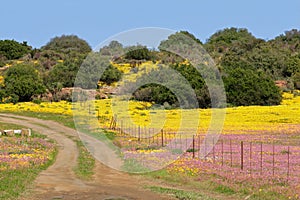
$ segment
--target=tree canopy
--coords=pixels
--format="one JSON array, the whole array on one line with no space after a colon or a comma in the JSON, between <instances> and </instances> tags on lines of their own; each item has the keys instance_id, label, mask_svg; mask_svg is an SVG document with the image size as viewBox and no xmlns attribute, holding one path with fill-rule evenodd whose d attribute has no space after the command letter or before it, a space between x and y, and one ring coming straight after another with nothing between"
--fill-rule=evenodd
<instances>
[{"instance_id":1,"label":"tree canopy","mask_svg":"<svg viewBox=\"0 0 300 200\"><path fill-rule=\"evenodd\" d=\"M84 40L75 35L63 35L61 36L52 38L46 45L42 47L42 50L53 50L59 52L67 53L75 51L75 52L82 53L88 53L92 50L88 43Z\"/></svg>"},{"instance_id":2,"label":"tree canopy","mask_svg":"<svg viewBox=\"0 0 300 200\"><path fill-rule=\"evenodd\" d=\"M220 30L213 34L204 42L200 41L196 36L187 31L179 31L161 42L157 49L150 49L142 44L131 46L125 46L118 41L112 41L97 52L93 52L89 44L84 40L75 35L63 35L52 38L49 42L39 49L32 49L26 42L20 43L14 40L0 40L0 76L5 77L1 84L0 97L1 101L28 101L47 91L54 95L64 87L73 87L77 76L77 86L87 89L95 89L107 84L114 88L116 82L121 79L125 71L137 75L143 62L152 63L157 67L166 66L178 72L188 83L195 93L199 106L205 108L211 107L211 94L208 88L205 79L216 76L215 71L203 75L196 70L189 60L181 56L186 55L192 58L197 54L206 55L202 59L203 64L198 66L203 71L208 69L205 63L214 61L220 72L217 76L223 78L227 98L227 102L229 106L252 105L278 105L281 100L281 91L292 91L300 88L300 31L296 29L289 30L270 40L257 38L245 28L233 28ZM179 101L186 102L185 107L189 107L190 103L185 88L181 86L184 82L169 74L164 76L155 72L148 73L154 77L170 79L170 85L178 90L176 94L165 85L146 83L132 94L135 100L150 101L161 104L167 104L172 107L179 106ZM280 90L274 83L278 80L286 84ZM194 46L202 46L196 53ZM179 90L180 98L177 97Z\"/></svg>"},{"instance_id":3,"label":"tree canopy","mask_svg":"<svg viewBox=\"0 0 300 200\"><path fill-rule=\"evenodd\" d=\"M38 72L33 66L25 64L19 64L9 68L5 75L5 86L6 96L13 102L22 101L20 102L27 101L31 101L35 95L39 95L44 93L45 92L45 88Z\"/></svg>"},{"instance_id":4,"label":"tree canopy","mask_svg":"<svg viewBox=\"0 0 300 200\"><path fill-rule=\"evenodd\" d=\"M14 40L0 40L0 57L3 57L8 60L17 59L18 59L25 55L29 53L31 49L31 47L27 45L27 42L20 43Z\"/></svg>"}]
</instances>

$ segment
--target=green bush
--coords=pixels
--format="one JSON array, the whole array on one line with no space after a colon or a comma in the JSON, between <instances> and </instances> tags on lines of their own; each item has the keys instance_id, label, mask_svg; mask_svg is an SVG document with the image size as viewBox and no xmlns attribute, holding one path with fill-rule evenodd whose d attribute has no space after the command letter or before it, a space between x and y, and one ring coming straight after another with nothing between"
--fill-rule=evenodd
<instances>
[{"instance_id":1,"label":"green bush","mask_svg":"<svg viewBox=\"0 0 300 200\"><path fill-rule=\"evenodd\" d=\"M27 42L20 43L16 41L12 40L0 40L0 57L4 57L9 60L16 59L18 59L25 55L29 53L31 49L31 47L27 45Z\"/></svg>"},{"instance_id":2,"label":"green bush","mask_svg":"<svg viewBox=\"0 0 300 200\"><path fill-rule=\"evenodd\" d=\"M43 45L42 50L53 50L59 52L67 53L72 52L84 53L88 53L92 50L88 43L84 40L75 35L61 35L63 36L52 38L44 47Z\"/></svg>"},{"instance_id":3,"label":"green bush","mask_svg":"<svg viewBox=\"0 0 300 200\"><path fill-rule=\"evenodd\" d=\"M32 66L28 64L19 64L9 68L6 73L4 78L5 82L5 87L4 89L7 95L11 99L15 102L17 100L22 102L25 101L31 101L33 97L44 93L45 91L45 86L44 86L37 70Z\"/></svg>"}]
</instances>

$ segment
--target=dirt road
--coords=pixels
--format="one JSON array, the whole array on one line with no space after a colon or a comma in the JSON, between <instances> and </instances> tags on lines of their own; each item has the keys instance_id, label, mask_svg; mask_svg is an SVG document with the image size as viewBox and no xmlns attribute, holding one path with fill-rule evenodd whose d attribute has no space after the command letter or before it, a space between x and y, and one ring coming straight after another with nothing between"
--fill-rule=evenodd
<instances>
[{"instance_id":1,"label":"dirt road","mask_svg":"<svg viewBox=\"0 0 300 200\"><path fill-rule=\"evenodd\" d=\"M78 150L74 141L67 136L73 136L78 137L77 131L62 125L56 122L28 117L12 115L13 114L0 114L0 122L17 124L28 127L38 132L48 136L50 138L56 140L59 147L59 151L57 157L56 162L46 170L40 173L34 183L33 187L21 198L22 200L55 199L65 199L63 200L80 199L88 200L103 199L109 200L118 199L147 199L151 200L162 199L173 199L172 197L162 196L143 189L143 185L150 184L139 177L133 176L110 168L105 166L98 161L96 161L95 174L92 181L82 181L75 176L73 169L77 165ZM96 141L92 138L87 138L91 143ZM115 158L116 165L119 165L117 158Z\"/></svg>"}]
</instances>

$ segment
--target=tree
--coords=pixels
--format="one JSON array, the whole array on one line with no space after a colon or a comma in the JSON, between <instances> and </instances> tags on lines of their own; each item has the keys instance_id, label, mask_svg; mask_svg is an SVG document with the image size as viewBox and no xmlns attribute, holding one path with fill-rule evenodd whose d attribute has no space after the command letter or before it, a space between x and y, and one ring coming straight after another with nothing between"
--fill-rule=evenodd
<instances>
[{"instance_id":1,"label":"tree","mask_svg":"<svg viewBox=\"0 0 300 200\"><path fill-rule=\"evenodd\" d=\"M296 72L298 73L295 73L292 77L294 83L294 87L299 90L300 88L300 72Z\"/></svg>"},{"instance_id":2,"label":"tree","mask_svg":"<svg viewBox=\"0 0 300 200\"><path fill-rule=\"evenodd\" d=\"M59 63L57 64L45 75L44 80L45 85L47 85L47 87L53 85L53 83L58 83L62 84L63 87L73 87L76 76L81 64L82 60L83 59L75 58L67 58L63 63Z\"/></svg>"},{"instance_id":3,"label":"tree","mask_svg":"<svg viewBox=\"0 0 300 200\"><path fill-rule=\"evenodd\" d=\"M147 49L149 48L139 45L138 46L130 47L129 46L128 51L125 55L126 60L127 59L142 60L150 60L151 58L151 52Z\"/></svg>"},{"instance_id":4,"label":"tree","mask_svg":"<svg viewBox=\"0 0 300 200\"><path fill-rule=\"evenodd\" d=\"M145 85L140 88L133 93L133 96L135 100L150 102L154 102L157 104L164 105L166 102L174 107L178 107L179 105L178 99L172 91L166 87L162 85L156 84L148 84L146 85Z\"/></svg>"},{"instance_id":5,"label":"tree","mask_svg":"<svg viewBox=\"0 0 300 200\"><path fill-rule=\"evenodd\" d=\"M20 43L16 41L12 40L0 40L0 57L4 57L9 60L16 59L18 59L25 55L29 53L31 49L31 47L27 45L27 42Z\"/></svg>"},{"instance_id":6,"label":"tree","mask_svg":"<svg viewBox=\"0 0 300 200\"><path fill-rule=\"evenodd\" d=\"M122 76L122 72L115 67L111 65L109 65L109 66L104 72L100 78L100 82L101 81L109 85L120 80Z\"/></svg>"},{"instance_id":7,"label":"tree","mask_svg":"<svg viewBox=\"0 0 300 200\"><path fill-rule=\"evenodd\" d=\"M92 51L92 50L88 43L84 40L75 35L61 35L63 36L52 38L44 47L43 45L42 50L53 50L59 52L68 53L74 51L80 53L86 54Z\"/></svg>"},{"instance_id":8,"label":"tree","mask_svg":"<svg viewBox=\"0 0 300 200\"><path fill-rule=\"evenodd\" d=\"M258 40L250 33L249 33L247 29L243 28L237 28L231 27L233 28L227 28L223 30L221 30L217 32L210 37L206 43L206 44L213 45L212 47L216 46L219 47L223 47L224 49L231 46L236 45L234 44L238 43L242 44L246 46L246 44L251 44L254 42L252 41Z\"/></svg>"},{"instance_id":9,"label":"tree","mask_svg":"<svg viewBox=\"0 0 300 200\"><path fill-rule=\"evenodd\" d=\"M32 66L28 64L19 64L9 68L5 75L5 87L6 95L9 97L13 97L19 101L23 102L26 101L31 101L33 97L33 96L43 94L45 91L45 86L44 86L37 70Z\"/></svg>"},{"instance_id":10,"label":"tree","mask_svg":"<svg viewBox=\"0 0 300 200\"><path fill-rule=\"evenodd\" d=\"M99 51L101 55L108 56L118 57L122 55L123 55L124 51L123 45L119 42L117 41L111 41L108 46L106 46L102 47Z\"/></svg>"},{"instance_id":11,"label":"tree","mask_svg":"<svg viewBox=\"0 0 300 200\"><path fill-rule=\"evenodd\" d=\"M262 71L258 72L250 69L236 68L227 68L223 78L225 85L226 92L227 96L227 101L230 105L237 106L262 105L276 105L280 104L281 100L281 94L279 88L275 84L273 80Z\"/></svg>"},{"instance_id":12,"label":"tree","mask_svg":"<svg viewBox=\"0 0 300 200\"><path fill-rule=\"evenodd\" d=\"M242 60L246 55L246 54L259 44L264 42L263 40L255 38L251 33L249 33L247 29L241 28L227 28L223 30L221 30L212 35L207 41L204 46L205 48L215 60L216 64L219 64L220 62L224 62L224 59L226 59L229 54L232 58L232 54L233 55ZM225 61L226 62L230 61L230 59L229 59Z\"/></svg>"},{"instance_id":13,"label":"tree","mask_svg":"<svg viewBox=\"0 0 300 200\"><path fill-rule=\"evenodd\" d=\"M295 29L291 29L293 30L285 31L285 33L278 36L273 40L270 40L275 43L282 48L288 49L292 52L299 52L300 48L300 30Z\"/></svg>"},{"instance_id":14,"label":"tree","mask_svg":"<svg viewBox=\"0 0 300 200\"><path fill-rule=\"evenodd\" d=\"M178 107L180 105L185 108L193 108L196 102L193 101L193 93L198 101L198 105L202 108L206 108L210 106L210 101L209 96L204 80L201 75L192 65L180 64L174 64L174 65L169 66L177 72L173 74L169 74L170 71L166 70L164 74L164 68L162 68L158 71L154 70L147 74L148 79L150 76L150 80L160 82L160 80L169 80L166 82L166 86L158 84L153 83L144 85L134 92L133 96L135 100L154 102L162 105L166 102L174 107ZM143 82L147 79L143 78L140 81L138 78L137 82ZM181 102L178 101L181 100Z\"/></svg>"}]
</instances>

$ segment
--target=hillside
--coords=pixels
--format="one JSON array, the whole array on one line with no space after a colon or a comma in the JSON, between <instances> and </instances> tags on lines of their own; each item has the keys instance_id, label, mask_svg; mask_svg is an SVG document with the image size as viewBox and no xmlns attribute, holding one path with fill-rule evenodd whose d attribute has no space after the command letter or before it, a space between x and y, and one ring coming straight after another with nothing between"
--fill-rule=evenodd
<instances>
[{"instance_id":1,"label":"hillside","mask_svg":"<svg viewBox=\"0 0 300 200\"><path fill-rule=\"evenodd\" d=\"M203 108L211 107L211 95L203 78L190 61L175 54L163 50L165 46L172 45L178 41L182 35L189 37L197 43L202 45L213 59L223 80L226 93L227 106L254 105L277 105L281 103L281 91L292 92L300 88L300 31L292 29L268 41L254 37L247 29L233 28L226 28L215 33L204 43L186 31L182 31L170 36L166 41L162 41L158 49L149 49L142 45L130 46L125 46L117 41L113 41L108 45L101 48L99 52L93 52L88 43L74 35L64 35L53 38L44 46L39 49L34 49L25 42L20 43L13 40L0 40L0 96L1 102L36 101L55 101L66 100L71 101L71 94L67 88L72 88L78 71L82 65L88 69L104 57L110 61L98 64L106 69L100 77L91 74L91 81L84 86L87 89L97 89L96 98L108 98L121 86L130 82L138 82L140 77L145 74L154 76L161 69L169 68L176 71L186 79L191 87L195 92L199 106ZM178 107L180 102L177 95L167 87L157 84L145 84L133 91L133 99L152 102L163 105L167 108ZM174 78L169 82L176 87L183 84ZM201 66L205 70L205 65ZM90 68L94 70L99 68Z\"/></svg>"}]
</instances>

